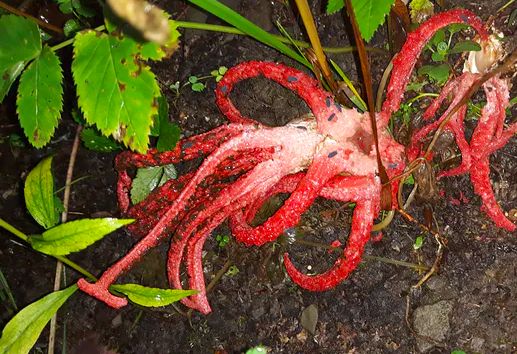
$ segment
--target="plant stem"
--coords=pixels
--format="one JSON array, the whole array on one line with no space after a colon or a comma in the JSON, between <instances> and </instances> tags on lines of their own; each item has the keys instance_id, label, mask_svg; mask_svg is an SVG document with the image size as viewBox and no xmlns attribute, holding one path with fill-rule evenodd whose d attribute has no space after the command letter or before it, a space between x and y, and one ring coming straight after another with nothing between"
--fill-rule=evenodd
<instances>
[{"instance_id":1,"label":"plant stem","mask_svg":"<svg viewBox=\"0 0 517 354\"><path fill-rule=\"evenodd\" d=\"M63 203L64 210L61 215L61 223L65 223L67 220L70 195L72 178L73 176L73 171L79 146L80 138L80 134L82 130L82 125L78 125L74 139L71 152L66 176ZM54 354L55 340L57 317L57 313L51 318L49 334L48 354ZM60 289L61 279L63 271L63 263L58 260L56 266L54 284L54 291L58 291Z\"/></svg>"},{"instance_id":2,"label":"plant stem","mask_svg":"<svg viewBox=\"0 0 517 354\"><path fill-rule=\"evenodd\" d=\"M89 279L93 281L97 281L97 278L85 269L69 259L63 256L51 256L72 268ZM28 243L28 236L11 225L1 218L0 219L0 228L3 228L22 240Z\"/></svg>"},{"instance_id":3,"label":"plant stem","mask_svg":"<svg viewBox=\"0 0 517 354\"><path fill-rule=\"evenodd\" d=\"M61 49L67 46L72 44L75 40L75 37L73 37L54 46L53 46L49 48L53 51L56 51ZM105 28L104 24L93 29L95 31L101 31L105 29Z\"/></svg>"},{"instance_id":4,"label":"plant stem","mask_svg":"<svg viewBox=\"0 0 517 354\"><path fill-rule=\"evenodd\" d=\"M382 257L377 256L363 255L363 259L368 260L373 260L395 265L407 267L412 268L416 270L422 271L426 271L430 268L424 266L408 262ZM322 243L318 242L309 241L298 238L294 242L297 243L318 248L325 248L332 251L337 252L341 252L344 250L340 247L336 247Z\"/></svg>"},{"instance_id":5,"label":"plant stem","mask_svg":"<svg viewBox=\"0 0 517 354\"><path fill-rule=\"evenodd\" d=\"M19 16L24 17L34 22L41 27L52 31L59 34L63 34L63 30L60 28L51 24L45 22L26 13L1 1L0 2L0 8L1 8L11 13Z\"/></svg>"},{"instance_id":6,"label":"plant stem","mask_svg":"<svg viewBox=\"0 0 517 354\"><path fill-rule=\"evenodd\" d=\"M246 35L245 33L234 27L230 26L216 25L203 23L182 21L175 21L175 24L180 28L199 30L209 31L232 34L241 35ZM356 50L356 46L347 46L343 47L323 47L323 51L327 53L337 54L350 53ZM291 40L283 36L277 35L272 34L273 37L284 43L289 44L293 43L302 48L309 48L310 44L306 42L297 40ZM379 53L386 53L386 51L382 49L371 47L365 48L369 51Z\"/></svg>"}]
</instances>

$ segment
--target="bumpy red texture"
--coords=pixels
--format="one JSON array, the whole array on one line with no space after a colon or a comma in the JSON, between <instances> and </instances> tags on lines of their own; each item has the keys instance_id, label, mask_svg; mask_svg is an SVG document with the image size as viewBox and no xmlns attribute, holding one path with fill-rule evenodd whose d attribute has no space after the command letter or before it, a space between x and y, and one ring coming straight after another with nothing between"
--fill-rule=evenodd
<instances>
[{"instance_id":1,"label":"bumpy red texture","mask_svg":"<svg viewBox=\"0 0 517 354\"><path fill-rule=\"evenodd\" d=\"M173 234L167 262L168 276L172 287L183 288L182 265L185 261L189 288L197 289L200 293L182 300L185 305L204 313L211 311L206 292L202 261L203 245L213 230L228 218L235 238L247 245L261 245L274 240L284 232L296 226L301 216L318 196L339 201L356 203L349 237L343 254L328 271L312 277L299 272L286 253L284 260L287 271L293 281L308 290L319 291L330 289L344 280L359 264L374 221L379 212L381 185L377 175L377 164L368 114L345 108L336 103L331 95L320 88L317 81L300 71L280 64L252 61L231 68L219 83L216 92L217 103L230 122L207 133L183 139L173 151L160 153L154 150L145 155L126 152L117 157L116 168L119 173L117 192L122 213L139 220L129 229L143 237L128 254L107 270L94 285L82 279L77 283L82 290L114 307L124 306L128 300L109 294L109 286L151 248L155 246L169 234ZM496 201L490 185L488 159L491 153L505 145L517 129L516 123L504 129L504 110L508 103L508 90L505 80L495 78L484 86L488 101L471 141L467 142L463 131L464 107L445 125L454 135L463 156L461 165L441 176L470 172L475 191L480 195L489 216L500 226L512 230L516 226L505 218ZM382 112L378 114L379 142L382 153L381 158L391 178L403 171L406 165L403 147L394 140L385 129L391 114L398 109L415 63L424 45L438 29L452 23L467 23L476 29L482 39L487 39L487 33L479 19L467 10L454 10L436 15L409 35L407 42L394 60L394 67ZM242 115L231 102L230 93L237 82L262 75L297 93L308 105L313 115L297 119L282 127L270 128ZM147 199L136 205L131 205L129 194L132 183L130 169L182 162L198 158L204 159L199 168L167 183L149 195ZM478 77L467 73L460 78L451 80L423 116L430 123L416 134L408 151L410 161L421 154L422 140L432 133ZM267 199L276 193L291 193L283 206L261 225L251 228L250 223L258 210ZM434 116L450 95L454 96L450 106L442 116L433 121ZM392 182L393 193L398 189L398 182Z\"/></svg>"}]
</instances>

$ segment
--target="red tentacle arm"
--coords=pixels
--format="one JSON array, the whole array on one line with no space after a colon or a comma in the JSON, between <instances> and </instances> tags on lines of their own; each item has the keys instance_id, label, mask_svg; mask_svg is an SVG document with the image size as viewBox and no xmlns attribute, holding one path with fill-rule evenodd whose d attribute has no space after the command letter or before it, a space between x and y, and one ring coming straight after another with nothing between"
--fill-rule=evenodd
<instances>
[{"instance_id":1,"label":"red tentacle arm","mask_svg":"<svg viewBox=\"0 0 517 354\"><path fill-rule=\"evenodd\" d=\"M344 148L333 140L328 140L325 145L314 158L305 175L299 182L296 188L279 210L265 222L261 225L254 228L250 227L246 221L234 219L231 223L232 232L238 241L242 242L247 245L255 245L259 246L276 239L286 229L295 225L299 222L301 216L310 206L330 179L339 173L349 170L352 150Z\"/></svg>"},{"instance_id":2,"label":"red tentacle arm","mask_svg":"<svg viewBox=\"0 0 517 354\"><path fill-rule=\"evenodd\" d=\"M363 185L362 197L355 200L348 200L357 202L354 211L352 225L347 245L342 257L337 260L332 268L326 272L318 275L312 276L306 275L298 271L290 260L288 254L284 254L284 264L289 275L294 282L305 289L312 291L323 291L334 287L346 278L357 266L361 260L365 245L369 238L371 229L375 218L379 210L380 200L380 181L375 181L372 178L369 183Z\"/></svg>"},{"instance_id":3,"label":"red tentacle arm","mask_svg":"<svg viewBox=\"0 0 517 354\"><path fill-rule=\"evenodd\" d=\"M457 9L437 14L422 24L414 31L408 34L407 39L401 50L393 60L393 69L387 90L386 97L381 110L378 128L382 129L386 127L392 114L398 110L406 88L417 60L421 52L425 45L439 29L454 23L464 23L473 27L478 33L483 41L488 39L488 33L482 21L470 11L461 9Z\"/></svg>"},{"instance_id":4,"label":"red tentacle arm","mask_svg":"<svg viewBox=\"0 0 517 354\"><path fill-rule=\"evenodd\" d=\"M214 174L207 177L201 186L199 186L193 198L188 201L185 210L189 210L194 209L197 205L208 203L221 190L227 187L231 184L229 178L241 175L253 168L260 162L264 161L272 157L273 151L270 149L252 149L237 153L233 156L225 160L218 165ZM169 180L162 186L153 191L146 199L129 209L127 216L136 219L136 222L128 226L128 230L138 235L145 235L154 226L167 210L168 206L172 204L178 197L181 191L188 181L193 178L195 172L191 172L182 176L175 180ZM176 223L170 223L166 231L173 232L176 227ZM175 219L181 221L184 216L184 212Z\"/></svg>"},{"instance_id":5,"label":"red tentacle arm","mask_svg":"<svg viewBox=\"0 0 517 354\"><path fill-rule=\"evenodd\" d=\"M491 186L490 177L489 158L490 154L507 142L507 139L517 131L517 123L513 123L506 131L502 128L504 124L505 116L505 110L508 105L509 95L508 85L506 81L496 77L486 82L484 86L487 103L483 108L478 124L475 129L471 141L471 148L474 161L470 170L470 175L475 193L481 197L483 204L483 208L488 215L497 225L510 231L515 231L517 226L508 219L507 219L496 200L494 193Z\"/></svg>"},{"instance_id":6,"label":"red tentacle arm","mask_svg":"<svg viewBox=\"0 0 517 354\"><path fill-rule=\"evenodd\" d=\"M179 141L173 150L165 152L159 152L155 149L151 149L147 154L140 154L129 151L122 152L115 158L115 167L119 174L119 178L117 186L117 194L120 208L123 214L127 212L131 204L129 194L131 189L132 181L127 171L129 169L158 166L191 160L208 154L212 152L220 145L231 138L241 133L246 127L238 124L230 124L216 128L206 133L190 137Z\"/></svg>"}]
</instances>

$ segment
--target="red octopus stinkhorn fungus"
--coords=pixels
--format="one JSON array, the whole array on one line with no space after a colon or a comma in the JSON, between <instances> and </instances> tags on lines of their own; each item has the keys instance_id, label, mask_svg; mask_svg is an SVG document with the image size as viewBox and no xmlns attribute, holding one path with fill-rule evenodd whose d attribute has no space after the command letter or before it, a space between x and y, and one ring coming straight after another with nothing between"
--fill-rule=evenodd
<instances>
[{"instance_id":1,"label":"red octopus stinkhorn fungus","mask_svg":"<svg viewBox=\"0 0 517 354\"><path fill-rule=\"evenodd\" d=\"M284 262L288 273L293 281L308 290L320 291L335 287L358 266L375 218L379 212L381 183L377 175L376 157L368 115L340 106L329 93L322 90L316 80L297 70L280 64L250 61L229 69L216 89L217 104L230 123L203 134L183 139L173 151L162 153L152 150L146 156L124 151L115 161L119 176L117 192L122 212L139 220L129 229L144 236L123 258L105 271L96 283L79 280L78 285L82 290L116 308L126 305L127 299L110 294L108 289L121 273L126 271L149 249L155 246L170 233L174 233L168 257L168 273L171 286L182 289L180 273L181 263L185 258L190 287L200 292L182 300L184 304L205 314L211 311L206 294L202 263L202 251L205 240L214 229L228 218L234 237L247 245L261 245L274 240L287 229L295 226L317 196L342 201L356 202L350 235L344 252L331 269L321 275L311 276L300 273L285 253ZM463 129L464 107L460 108L446 126L455 136L463 158L461 166L441 174L445 176L469 172L476 193L480 195L487 213L498 226L514 231L516 226L505 218L495 199L489 180L489 155L506 144L517 130L516 122L504 129L505 108L508 103L508 83L501 78L495 77L484 84L487 102L470 142L465 139ZM393 62L393 72L382 111L377 116L381 157L390 178L400 174L406 166L404 148L391 137L386 128L392 113L398 110L411 74L422 48L438 29L453 23L466 23L476 29L483 45L490 39L480 19L467 10L452 10L434 16L409 35L406 43ZM241 114L229 99L229 94L237 82L260 75L264 76L296 92L308 105L313 115L296 120L282 127L267 127ZM198 170L166 183L138 205L131 206L128 194L133 183L126 169L167 164L190 160L206 156ZM450 94L454 94L450 110L481 74L467 72L458 78L451 80L423 115L429 121ZM291 193L283 206L262 225L251 227L249 223L265 200L276 193ZM406 158L411 162L421 154L421 140L435 130L446 116L447 111L437 120L430 123L415 134ZM393 193L398 190L398 181L392 181Z\"/></svg>"}]
</instances>

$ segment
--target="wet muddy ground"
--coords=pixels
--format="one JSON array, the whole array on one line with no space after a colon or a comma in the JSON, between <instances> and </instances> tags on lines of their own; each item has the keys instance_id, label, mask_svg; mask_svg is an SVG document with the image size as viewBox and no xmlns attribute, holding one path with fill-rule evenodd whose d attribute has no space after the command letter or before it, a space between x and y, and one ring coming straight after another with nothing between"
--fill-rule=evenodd
<instances>
[{"instance_id":1,"label":"wet muddy ground","mask_svg":"<svg viewBox=\"0 0 517 354\"><path fill-rule=\"evenodd\" d=\"M261 343L275 353L448 353L456 349L471 353L517 353L517 234L498 229L480 210L480 199L474 194L468 176L442 179L438 185L445 195L434 205L434 216L447 245L438 273L417 290L411 289L424 275L413 268L389 263L393 260L428 266L434 263L437 247L432 236L426 235L421 249L414 251L415 238L423 234L419 228L398 216L378 241L369 243L365 253L368 257L349 278L333 290L321 293L304 291L291 282L283 270L281 255L287 250L299 266L316 273L325 269L336 259L324 248L293 243L286 237L259 248L247 248L232 241L220 248L214 240L207 241L204 260L207 282L224 266L232 265L208 296L213 312L205 317L194 312L190 318L171 308L150 309L129 306L117 311L79 292L60 310L57 344L58 352L65 348L67 353L240 353ZM205 92L194 92L186 85L178 94L167 87L177 81L184 83L190 75L204 76L223 65L229 67L246 60L267 60L296 65L278 53L244 37L196 31L183 31L182 43L174 58L153 67L171 106L170 118L179 123L185 136L206 131L225 122L214 102L215 81L209 80ZM14 144L8 137L19 133L13 108L3 104L0 110L0 171L0 216L28 234L40 231L24 210L22 189L24 176L45 156L53 154L58 187L62 186L76 125L66 116L51 144L40 150ZM0 230L0 269L5 276L18 307L22 308L53 289L55 260L34 252ZM89 176L72 186L71 217L118 216L115 192L116 175L113 169L113 154L99 154L80 148L75 176ZM232 97L242 111L270 125L279 125L306 112L306 108L294 94L264 79L254 79L238 85ZM297 228L297 235L304 239L328 244L336 239L346 240L351 214L349 206L318 199ZM516 138L491 157L491 176L495 192L504 210L517 208L517 142ZM69 257L96 275L121 256L137 241L125 231L111 235L84 251ZM274 30L273 20L279 19L288 30L300 37L295 17L283 1L233 1L226 2L265 29ZM135 282L156 287L166 287L165 260L167 245L163 244L148 254L138 266L122 278L120 282ZM340 16L326 16L317 3L314 8L324 45L343 46L348 44L347 31ZM166 2L165 8L182 20L218 23L215 19L176 1ZM458 1L459 5L469 8L485 19L503 5L505 1L484 1L474 4ZM350 54L331 56L355 79L355 61ZM389 59L388 55L373 55L372 65L377 82ZM496 17L495 25L508 36L514 34L515 28L505 28L510 9ZM34 349L35 353L46 352L48 333L46 329ZM379 30L371 45L383 49L386 36ZM6 304L1 304L0 327L11 317ZM317 311L317 321L301 321L302 313L313 312ZM408 211L417 218L422 218L421 207L415 203ZM77 275L68 269L66 277L69 284L77 280ZM228 234L227 226L221 226L213 235ZM270 203L272 209L282 201L280 196Z\"/></svg>"}]
</instances>

